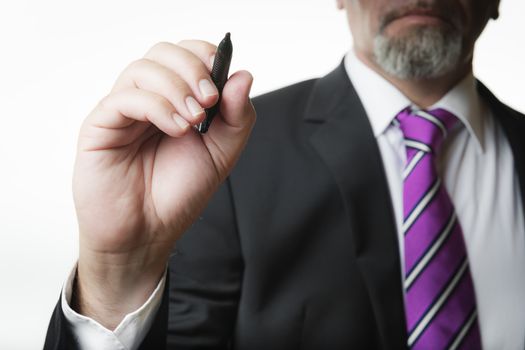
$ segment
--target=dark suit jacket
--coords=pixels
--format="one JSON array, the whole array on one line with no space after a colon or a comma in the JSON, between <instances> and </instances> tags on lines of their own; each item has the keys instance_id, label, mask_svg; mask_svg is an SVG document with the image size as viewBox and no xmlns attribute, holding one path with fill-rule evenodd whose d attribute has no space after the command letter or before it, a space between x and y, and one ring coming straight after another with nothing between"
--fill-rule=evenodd
<instances>
[{"instance_id":1,"label":"dark suit jacket","mask_svg":"<svg viewBox=\"0 0 525 350\"><path fill-rule=\"evenodd\" d=\"M325 77L296 84L261 96L254 99L258 120L246 149L231 175L215 195L202 216L180 240L170 262L169 286L156 320L140 349L176 349L404 349L407 341L402 292L400 262L394 215L380 152L367 117L342 64ZM479 92L505 131L512 147L522 195L525 202L525 117L502 104L479 82ZM45 349L74 348L74 343L58 304L50 324Z\"/></svg>"}]
</instances>

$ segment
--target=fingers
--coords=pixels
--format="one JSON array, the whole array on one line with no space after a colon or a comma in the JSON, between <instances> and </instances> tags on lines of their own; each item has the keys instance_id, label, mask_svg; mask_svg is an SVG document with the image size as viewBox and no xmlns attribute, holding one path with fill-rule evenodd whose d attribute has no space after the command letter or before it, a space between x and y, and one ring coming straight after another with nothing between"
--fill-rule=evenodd
<instances>
[{"instance_id":1,"label":"fingers","mask_svg":"<svg viewBox=\"0 0 525 350\"><path fill-rule=\"evenodd\" d=\"M146 53L145 57L130 64L119 77L113 88L111 93L132 87L147 90L163 96L171 102L177 111L188 123L195 125L201 122L205 116L204 109L213 106L218 101L218 92L210 76L211 65L210 60L217 49L214 45L201 41L184 41L177 45L163 42L155 45Z\"/></svg>"},{"instance_id":2,"label":"fingers","mask_svg":"<svg viewBox=\"0 0 525 350\"><path fill-rule=\"evenodd\" d=\"M128 68L129 79L132 79L134 87L161 95L171 102L177 113L183 117L188 123L193 124L199 123L204 118L205 114L202 105L208 105L216 99L217 95L211 97L207 96L204 98L200 97L198 91L194 91L182 77L166 67L148 59L141 59L132 63ZM130 87L123 87L122 89L127 89ZM120 88L115 91L121 91Z\"/></svg>"},{"instance_id":3,"label":"fingers","mask_svg":"<svg viewBox=\"0 0 525 350\"><path fill-rule=\"evenodd\" d=\"M129 88L111 94L102 99L86 120L82 128L79 147L83 150L98 150L123 146L132 142L146 129L148 124L152 124L165 133L173 137L180 137L189 130L190 124L175 111L171 102L164 97L149 91L136 88ZM137 125L133 122L147 122Z\"/></svg>"},{"instance_id":4,"label":"fingers","mask_svg":"<svg viewBox=\"0 0 525 350\"><path fill-rule=\"evenodd\" d=\"M217 50L217 46L205 41L199 40L183 40L178 43L178 45L190 51L198 57L200 58L203 63L205 63L209 71L211 72L215 55Z\"/></svg>"},{"instance_id":5,"label":"fingers","mask_svg":"<svg viewBox=\"0 0 525 350\"><path fill-rule=\"evenodd\" d=\"M197 45L190 42L182 42L184 46L176 45L163 42L156 45L146 53L145 58L156 62L166 67L174 72L182 78L191 87L197 98L206 108L216 103L218 95L218 92L210 76L210 70L207 65L211 54L207 54L202 47L203 45ZM214 50L212 45L209 44L210 49Z\"/></svg>"},{"instance_id":6,"label":"fingers","mask_svg":"<svg viewBox=\"0 0 525 350\"><path fill-rule=\"evenodd\" d=\"M176 45L164 42L154 45L143 58L133 62L121 73L111 92L97 107L88 118L86 130L94 130L106 128L105 140L98 139L99 144L118 145L135 138L140 131L146 130L144 125L133 126L134 122L150 123L170 136L179 137L185 134L191 126L200 123L205 117L204 109L212 106L218 102L218 92L210 77L210 72L217 47L204 41L194 40L186 40ZM219 115L211 128L211 139L216 140L227 148L234 147L229 152L235 153L240 144L243 144L255 120L255 112L248 97L253 79L250 73L242 71L233 75L225 85Z\"/></svg>"},{"instance_id":7,"label":"fingers","mask_svg":"<svg viewBox=\"0 0 525 350\"><path fill-rule=\"evenodd\" d=\"M208 72L211 72L213 61L217 48L218 47L206 41L198 40L183 40L176 44L164 42L159 43L152 47L145 56L146 57L164 64L169 67L175 70L177 69L174 63L173 57L179 53L184 55L184 50L192 54L200 60L206 67Z\"/></svg>"}]
</instances>

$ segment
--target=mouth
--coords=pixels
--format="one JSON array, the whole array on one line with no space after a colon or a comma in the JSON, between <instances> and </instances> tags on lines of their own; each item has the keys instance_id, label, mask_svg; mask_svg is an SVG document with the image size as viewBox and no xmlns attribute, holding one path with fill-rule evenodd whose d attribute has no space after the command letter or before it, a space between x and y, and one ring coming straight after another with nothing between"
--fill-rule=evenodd
<instances>
[{"instance_id":1,"label":"mouth","mask_svg":"<svg viewBox=\"0 0 525 350\"><path fill-rule=\"evenodd\" d=\"M447 25L455 28L454 22L447 16L442 13L442 12L431 9L418 8L398 12L387 15L383 22L382 30L391 25L412 25L416 24L421 25Z\"/></svg>"}]
</instances>

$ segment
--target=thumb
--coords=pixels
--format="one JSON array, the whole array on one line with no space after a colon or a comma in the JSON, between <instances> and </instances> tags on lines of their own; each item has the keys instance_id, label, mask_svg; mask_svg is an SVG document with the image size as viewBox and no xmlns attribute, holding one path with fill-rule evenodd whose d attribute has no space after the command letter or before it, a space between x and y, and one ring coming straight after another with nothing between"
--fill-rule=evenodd
<instances>
[{"instance_id":1,"label":"thumb","mask_svg":"<svg viewBox=\"0 0 525 350\"><path fill-rule=\"evenodd\" d=\"M222 98L220 108L220 114L225 124L235 128L243 128L254 123L255 112L249 99L249 95L254 77L247 71L238 71L231 76L226 83L222 92Z\"/></svg>"},{"instance_id":2,"label":"thumb","mask_svg":"<svg viewBox=\"0 0 525 350\"><path fill-rule=\"evenodd\" d=\"M203 135L203 140L206 144L217 168L220 175L226 176L231 169L238 158L249 136L256 119L256 112L250 100L249 95L253 79L252 75L246 71L238 71L230 77L223 89L220 107L220 111L213 121L208 132Z\"/></svg>"}]
</instances>

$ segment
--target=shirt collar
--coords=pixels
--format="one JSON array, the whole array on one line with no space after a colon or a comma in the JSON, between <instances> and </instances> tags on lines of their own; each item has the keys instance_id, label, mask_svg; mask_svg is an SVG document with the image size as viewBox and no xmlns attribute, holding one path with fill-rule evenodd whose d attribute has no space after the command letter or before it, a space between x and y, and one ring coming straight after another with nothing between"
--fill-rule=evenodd
<instances>
[{"instance_id":1,"label":"shirt collar","mask_svg":"<svg viewBox=\"0 0 525 350\"><path fill-rule=\"evenodd\" d=\"M454 87L439 101L429 109L439 108L446 109L457 117L467 129L470 135L474 140L477 146L479 152L483 152L484 144L484 120L483 116L486 115L481 99L477 91L477 83L472 73L470 73Z\"/></svg>"},{"instance_id":2,"label":"shirt collar","mask_svg":"<svg viewBox=\"0 0 525 350\"><path fill-rule=\"evenodd\" d=\"M344 60L345 69L362 103L376 137L384 133L391 124L393 118L401 111L409 106L417 107L392 84L370 68L357 58L354 50L350 50ZM478 150L482 153L484 142L482 108L481 100L477 92L475 79L473 74L469 74L440 100L428 109L443 108L457 116L465 126L477 145Z\"/></svg>"}]
</instances>

